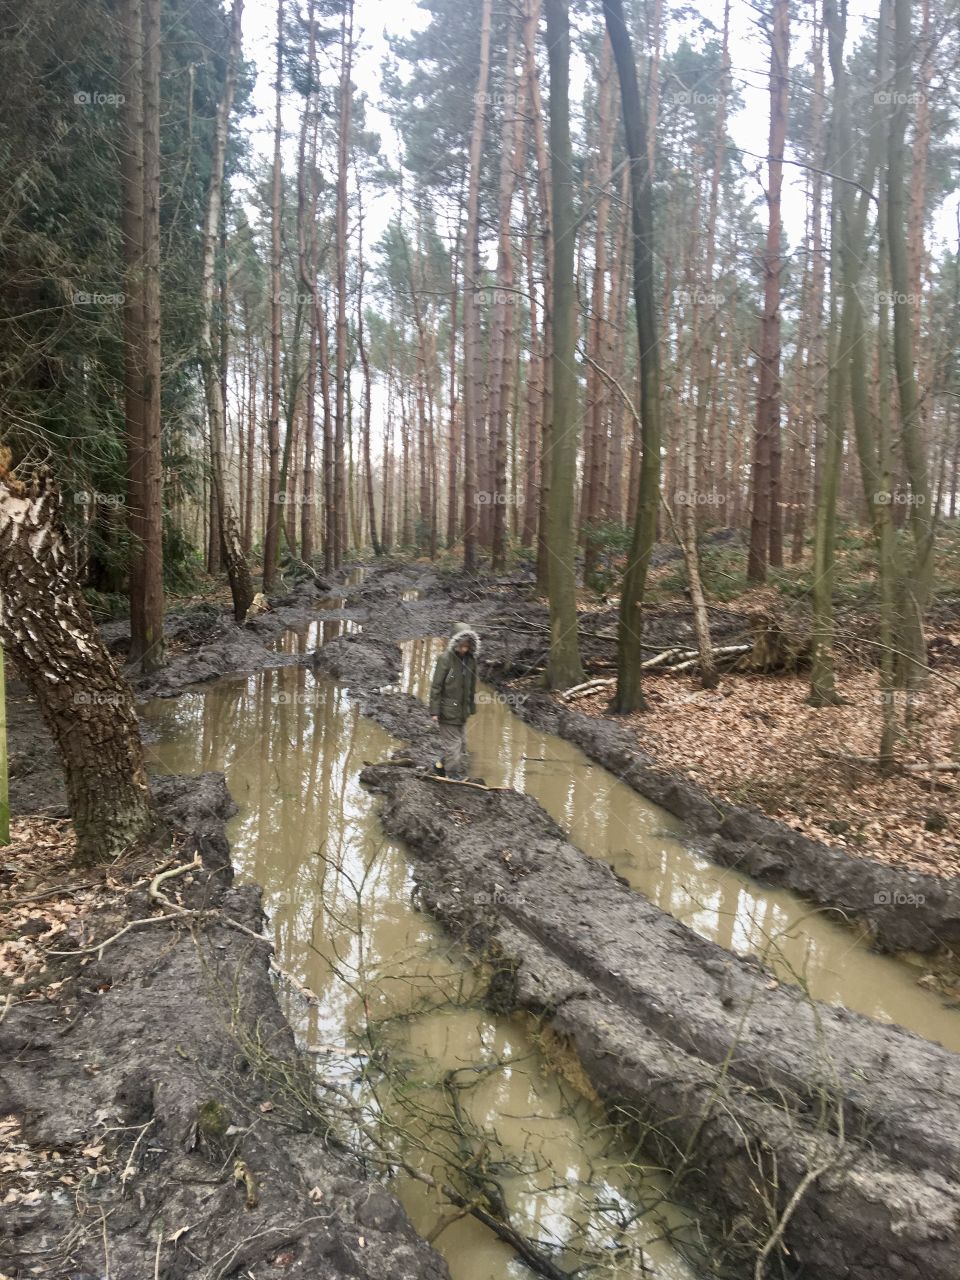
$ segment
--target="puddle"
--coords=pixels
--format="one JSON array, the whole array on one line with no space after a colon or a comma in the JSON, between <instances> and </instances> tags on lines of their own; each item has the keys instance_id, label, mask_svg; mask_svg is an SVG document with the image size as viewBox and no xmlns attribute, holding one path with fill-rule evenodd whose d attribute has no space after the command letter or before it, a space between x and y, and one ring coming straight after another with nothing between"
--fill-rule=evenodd
<instances>
[{"instance_id":1,"label":"puddle","mask_svg":"<svg viewBox=\"0 0 960 1280\"><path fill-rule=\"evenodd\" d=\"M383 759L398 744L377 725L360 717L342 689L299 666L227 679L175 699L150 702L141 709L152 730L148 751L152 769L173 772L223 771L240 811L227 828L239 877L260 883L280 963L320 997L310 1006L285 986L280 992L286 1015L317 1064L319 1079L340 1088L362 1108L368 1125L380 1125L391 1148L413 1167L466 1188L459 1171L470 1161L496 1179L515 1226L536 1240L568 1271L588 1264L590 1275L613 1280L648 1274L656 1280L695 1280L695 1274L663 1236L667 1231L696 1233L677 1208L664 1200L662 1185L635 1153L628 1156L601 1109L549 1064L526 1019L494 1016L480 1005L476 978L469 960L415 904L410 864L403 849L386 838L375 817L375 799L357 783L364 762ZM532 1275L511 1249L478 1223L457 1213L409 1175L399 1173L391 1183L417 1227L446 1256L455 1280L511 1280ZM502 734L501 711L491 703L470 730L482 758ZM431 647L408 648L408 668L429 666ZM511 749L528 752L518 737Z\"/></svg>"},{"instance_id":2,"label":"puddle","mask_svg":"<svg viewBox=\"0 0 960 1280\"><path fill-rule=\"evenodd\" d=\"M679 838L683 824L642 797L566 741L533 728L514 715L508 698L483 685L478 692L478 710L466 729L472 772L493 785L505 785L533 796L581 849L603 860L665 911L732 952L760 954L783 980L802 983L816 999L845 1006L884 1022L894 1022L960 1053L960 1014L935 994L916 986L917 970L905 961L870 951L851 929L830 920L793 894L767 888L738 872L720 867L687 848ZM433 666L446 641L436 638L403 644L403 689L425 699Z\"/></svg>"}]
</instances>

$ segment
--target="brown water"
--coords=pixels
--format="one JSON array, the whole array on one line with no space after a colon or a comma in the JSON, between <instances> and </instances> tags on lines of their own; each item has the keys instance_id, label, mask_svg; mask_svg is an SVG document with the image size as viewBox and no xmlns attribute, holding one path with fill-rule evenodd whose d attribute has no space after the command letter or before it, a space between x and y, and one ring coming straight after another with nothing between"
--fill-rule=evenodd
<instances>
[{"instance_id":1,"label":"brown water","mask_svg":"<svg viewBox=\"0 0 960 1280\"><path fill-rule=\"evenodd\" d=\"M642 1256L659 1280L694 1280L694 1273L662 1236L665 1230L693 1232L678 1209L666 1202L658 1176L627 1156L600 1107L550 1066L525 1019L493 1016L480 1002L479 980L470 961L415 904L409 859L402 848L386 839L375 817L375 801L357 782L363 762L383 759L398 744L378 726L360 717L342 690L303 667L289 667L221 681L204 690L148 704L142 709L157 741L147 747L154 770L180 772L223 770L240 810L228 830L239 875L260 883L279 962L319 997L311 1004L283 983L280 995L300 1041L318 1062L318 1078L348 1091L401 1155L416 1168L453 1181L469 1150L496 1176L514 1224L534 1239L566 1248L560 1265L598 1261L594 1274L607 1280L639 1276ZM450 1206L406 1174L392 1183L418 1228L447 1258L455 1280L510 1280L531 1274L510 1249L471 1218L452 1219ZM295 652L307 637L292 637Z\"/></svg>"},{"instance_id":2,"label":"brown water","mask_svg":"<svg viewBox=\"0 0 960 1280\"><path fill-rule=\"evenodd\" d=\"M681 841L682 824L642 797L563 739L533 729L513 713L511 699L483 686L478 696L478 713L467 726L472 771L492 785L505 785L533 796L581 849L612 864L634 887L698 933L737 953L760 955L784 981L799 982L818 1000L839 1004L885 1022L897 1023L960 1053L960 1013L939 996L916 985L920 971L905 961L871 952L861 936L788 892L769 889L741 873L719 867L690 849ZM424 699L434 661L446 642L434 638L404 644L403 688Z\"/></svg>"}]
</instances>

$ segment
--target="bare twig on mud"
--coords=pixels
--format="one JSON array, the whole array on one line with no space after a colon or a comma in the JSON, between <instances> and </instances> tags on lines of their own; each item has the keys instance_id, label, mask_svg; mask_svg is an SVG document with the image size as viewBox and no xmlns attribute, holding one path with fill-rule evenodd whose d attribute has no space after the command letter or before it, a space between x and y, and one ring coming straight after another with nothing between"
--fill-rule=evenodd
<instances>
[{"instance_id":1,"label":"bare twig on mud","mask_svg":"<svg viewBox=\"0 0 960 1280\"><path fill-rule=\"evenodd\" d=\"M810 1168L797 1185L778 1222L775 1229L758 1254L754 1270L754 1280L762 1280L767 1260L773 1250L779 1242L793 1214L807 1190L816 1180L837 1162L838 1157L835 1153L828 1159L822 1161Z\"/></svg>"},{"instance_id":2,"label":"bare twig on mud","mask_svg":"<svg viewBox=\"0 0 960 1280\"><path fill-rule=\"evenodd\" d=\"M215 909L198 910L182 908L171 902L159 889L159 885L167 880L202 867L202 860L198 852L192 861L158 872L151 881L148 891L149 897L162 908L166 914L131 921L115 934L92 946L69 951L49 950L46 954L60 956L73 956L95 954L100 958L106 948L134 930L151 925L168 923L178 920L218 919L223 925L246 935L263 944L273 947L271 940Z\"/></svg>"},{"instance_id":3,"label":"bare twig on mud","mask_svg":"<svg viewBox=\"0 0 960 1280\"><path fill-rule=\"evenodd\" d=\"M134 1143L127 1161L121 1176L121 1185L125 1188L129 1179L133 1177L136 1172L135 1156L138 1148L146 1133L155 1124L155 1116L141 1127L140 1131Z\"/></svg>"},{"instance_id":4,"label":"bare twig on mud","mask_svg":"<svg viewBox=\"0 0 960 1280\"><path fill-rule=\"evenodd\" d=\"M463 786L490 792L508 791L512 789L507 787L489 786L467 780L454 779L425 773L421 775L425 780L451 785Z\"/></svg>"}]
</instances>

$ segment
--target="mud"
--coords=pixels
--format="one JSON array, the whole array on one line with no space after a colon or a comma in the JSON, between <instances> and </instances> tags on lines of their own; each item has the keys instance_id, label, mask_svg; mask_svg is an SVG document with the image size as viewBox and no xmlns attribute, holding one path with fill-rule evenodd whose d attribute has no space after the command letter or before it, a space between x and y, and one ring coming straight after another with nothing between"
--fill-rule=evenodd
<instances>
[{"instance_id":1,"label":"mud","mask_svg":"<svg viewBox=\"0 0 960 1280\"><path fill-rule=\"evenodd\" d=\"M405 628L397 632L375 618L367 634L395 639L444 631L463 614L482 626L484 642L479 669L484 679L502 692L525 695L511 698L517 714L535 726L568 740L636 791L685 822L704 854L722 866L734 867L773 887L792 890L812 903L868 928L877 947L886 951L934 952L960 944L960 879L913 873L815 841L752 808L721 802L696 783L659 765L637 745L636 738L614 720L588 716L535 689L530 677L542 669L547 653L548 617L545 607L529 598L530 583L508 579L483 582L448 574L413 608ZM582 657L590 672L614 670L616 613L611 610L585 618L580 632ZM664 647L689 642L693 634L689 608L671 605L651 612L644 634L651 646ZM711 624L717 644L742 638L743 616L721 609L711 610ZM436 608L442 597L448 603L445 611Z\"/></svg>"},{"instance_id":2,"label":"mud","mask_svg":"<svg viewBox=\"0 0 960 1280\"><path fill-rule=\"evenodd\" d=\"M426 904L455 932L500 966L502 1000L550 1018L554 1031L569 1038L597 1091L634 1120L665 1164L685 1171L687 1195L719 1208L731 1233L756 1233L745 1245L755 1251L798 1189L803 1188L784 1235L792 1259L804 1276L856 1280L954 1277L960 1229L960 1058L905 1031L808 1000L798 988L778 985L761 966L707 942L632 891L611 869L579 852L534 802L513 792L487 792L418 778L395 766L374 766L362 777L385 797L382 820L388 833L407 842L422 862L419 890Z\"/></svg>"},{"instance_id":3,"label":"mud","mask_svg":"<svg viewBox=\"0 0 960 1280\"><path fill-rule=\"evenodd\" d=\"M196 778L161 778L154 783L161 811L183 840L177 856L187 861L198 850L204 865L191 884L177 880L183 906L214 911L216 916L191 928L164 923L127 934L98 955L65 961L59 1001L29 1000L11 1006L0 1028L3 1067L0 1113L18 1116L24 1141L71 1169L78 1159L87 1170L76 1187L44 1182L40 1196L4 1206L0 1268L11 1275L90 1280L97 1276L219 1279L254 1272L258 1278L344 1276L386 1280L445 1280L447 1267L415 1233L397 1201L334 1148L317 1107L297 1104L281 1080L298 1082L303 1099L309 1096L308 1070L299 1059L290 1028L280 1011L269 971L269 947L228 924L230 920L258 934L263 926L258 888L234 888L223 823L235 810L219 773ZM144 887L133 887L123 916L97 921L96 939L107 937L128 921L152 914ZM253 1177L246 1185L233 1176L239 1159Z\"/></svg>"}]
</instances>

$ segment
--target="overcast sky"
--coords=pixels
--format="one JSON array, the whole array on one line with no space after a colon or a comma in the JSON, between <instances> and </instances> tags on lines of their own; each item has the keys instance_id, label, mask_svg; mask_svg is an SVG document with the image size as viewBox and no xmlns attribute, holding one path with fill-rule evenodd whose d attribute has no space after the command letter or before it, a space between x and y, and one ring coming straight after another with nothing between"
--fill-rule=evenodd
<instances>
[{"instance_id":1,"label":"overcast sky","mask_svg":"<svg viewBox=\"0 0 960 1280\"><path fill-rule=\"evenodd\" d=\"M744 104L728 123L735 144L743 150L745 167L766 176L762 161L750 158L766 156L769 104L767 80L769 48L757 26L750 0L733 0L731 8L731 55L733 79ZM414 0L356 0L355 27L360 39L354 81L368 99L367 125L380 133L384 152L395 160L396 145L388 117L378 108L381 66L387 51L385 32L406 33L425 25L426 16ZM258 115L248 124L256 150L266 156L271 151L276 0L247 0L244 16L244 48L246 58L255 62L259 71L254 97ZM804 173L799 166L787 164L784 175L783 220L788 246L795 250L801 242L804 226ZM936 247L955 244L960 193L954 192L939 210L930 233ZM381 236L394 208L392 192L370 200L365 211L365 243L370 246ZM810 41L809 7L804 3L800 18L791 4L791 65L799 65L805 57ZM849 14L848 48L852 48L879 6L869 0L853 0ZM722 27L723 0L700 0L698 10ZM297 103L291 94L285 113L285 129L293 140L299 119ZM582 91L585 68L573 66L572 91L576 96ZM324 77L328 82L336 76L337 47L328 52L332 64ZM674 21L667 33L674 48L680 29ZM759 196L762 192L759 180L752 183L752 194ZM602 21L597 3L597 22Z\"/></svg>"}]
</instances>

